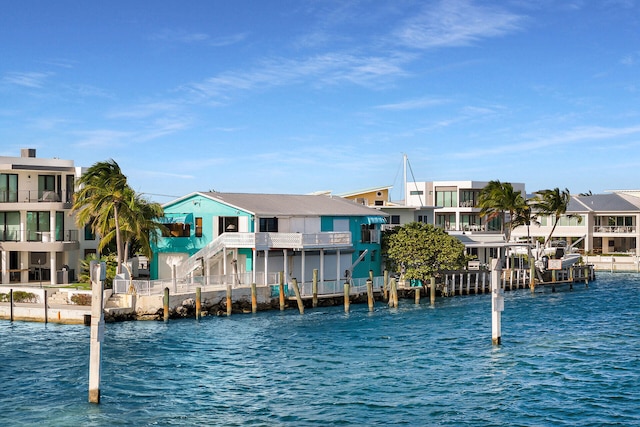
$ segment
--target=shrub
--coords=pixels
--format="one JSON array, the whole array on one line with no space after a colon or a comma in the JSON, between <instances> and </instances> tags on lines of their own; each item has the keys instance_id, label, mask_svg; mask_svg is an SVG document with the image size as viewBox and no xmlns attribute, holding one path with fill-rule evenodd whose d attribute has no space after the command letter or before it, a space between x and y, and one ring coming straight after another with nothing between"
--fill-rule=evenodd
<instances>
[{"instance_id":1,"label":"shrub","mask_svg":"<svg viewBox=\"0 0 640 427\"><path fill-rule=\"evenodd\" d=\"M72 303L79 305L91 305L92 300L92 296L88 294L75 294L70 297Z\"/></svg>"},{"instance_id":2,"label":"shrub","mask_svg":"<svg viewBox=\"0 0 640 427\"><path fill-rule=\"evenodd\" d=\"M38 296L32 293L24 291L14 291L13 294L13 299L15 303L37 303L38 301Z\"/></svg>"}]
</instances>

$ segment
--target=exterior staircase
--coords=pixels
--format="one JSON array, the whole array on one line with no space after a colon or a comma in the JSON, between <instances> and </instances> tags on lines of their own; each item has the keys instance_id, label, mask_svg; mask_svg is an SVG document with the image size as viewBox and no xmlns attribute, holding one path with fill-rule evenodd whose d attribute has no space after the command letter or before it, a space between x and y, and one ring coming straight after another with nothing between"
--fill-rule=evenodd
<instances>
[{"instance_id":1,"label":"exterior staircase","mask_svg":"<svg viewBox=\"0 0 640 427\"><path fill-rule=\"evenodd\" d=\"M64 293L58 291L53 294L47 298L47 303L50 305L65 305L70 304L70 301L68 301L68 293Z\"/></svg>"}]
</instances>

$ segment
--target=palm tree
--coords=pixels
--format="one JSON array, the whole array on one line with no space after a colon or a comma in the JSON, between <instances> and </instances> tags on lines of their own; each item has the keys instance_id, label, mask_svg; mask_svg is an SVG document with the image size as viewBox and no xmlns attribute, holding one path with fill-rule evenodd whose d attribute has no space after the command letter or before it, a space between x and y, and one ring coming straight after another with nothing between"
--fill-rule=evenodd
<instances>
[{"instance_id":1,"label":"palm tree","mask_svg":"<svg viewBox=\"0 0 640 427\"><path fill-rule=\"evenodd\" d=\"M111 158L109 161L98 162L88 168L78 181L80 189L75 193L72 211L77 212L76 222L79 227L90 225L93 233L102 236L98 250L102 249L110 239L105 237L113 230L115 235L116 243L117 267L117 273L121 273L122 265L123 243L121 237L119 216L122 204L125 200L127 192L129 189L126 176L122 174L120 166Z\"/></svg>"},{"instance_id":2,"label":"palm tree","mask_svg":"<svg viewBox=\"0 0 640 427\"><path fill-rule=\"evenodd\" d=\"M492 180L480 192L479 194L477 207L481 208L480 215L485 216L488 222L497 217L501 218L501 232L505 233L506 213L509 213L509 227L506 233L506 240L509 241L514 225L514 220L517 211L523 207L526 203L521 193L513 188L512 184L507 182L503 183L498 180Z\"/></svg>"},{"instance_id":3,"label":"palm tree","mask_svg":"<svg viewBox=\"0 0 640 427\"><path fill-rule=\"evenodd\" d=\"M561 190L557 187L552 190L548 189L536 192L536 196L532 201L532 208L540 215L546 215L553 216L554 220L554 223L550 232L545 241L544 246L547 246L560 219L563 215L569 218L577 218L579 223L583 218L579 215L570 214L566 215L566 211L571 200L571 196L568 189Z\"/></svg>"},{"instance_id":4,"label":"palm tree","mask_svg":"<svg viewBox=\"0 0 640 427\"><path fill-rule=\"evenodd\" d=\"M123 206L121 217L122 221L121 230L125 244L124 257L126 263L130 250L131 244L135 241L138 245L141 253L151 259L153 256L151 245L152 241L158 237L157 229L163 231L166 227L155 219L165 216L162 206L158 203L148 201L139 194L130 189L127 193L127 201Z\"/></svg>"},{"instance_id":5,"label":"palm tree","mask_svg":"<svg viewBox=\"0 0 640 427\"><path fill-rule=\"evenodd\" d=\"M530 240L530 226L533 224L540 224L537 220L537 215L532 212L532 208L530 204L525 202L517 207L513 218L511 224L514 229L520 226L526 226L527 230L527 242L531 241Z\"/></svg>"}]
</instances>

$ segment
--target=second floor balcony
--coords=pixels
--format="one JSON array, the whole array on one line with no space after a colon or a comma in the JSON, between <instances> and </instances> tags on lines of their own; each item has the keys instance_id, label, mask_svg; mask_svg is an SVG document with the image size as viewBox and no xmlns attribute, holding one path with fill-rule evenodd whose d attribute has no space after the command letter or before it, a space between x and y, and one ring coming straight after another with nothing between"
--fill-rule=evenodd
<instances>
[{"instance_id":1,"label":"second floor balcony","mask_svg":"<svg viewBox=\"0 0 640 427\"><path fill-rule=\"evenodd\" d=\"M62 203L69 204L73 203L73 191L64 192L60 191L40 190L19 190L17 191L9 190L0 191L0 203L40 203L44 202L53 203Z\"/></svg>"},{"instance_id":2,"label":"second floor balcony","mask_svg":"<svg viewBox=\"0 0 640 427\"><path fill-rule=\"evenodd\" d=\"M597 225L593 227L593 233L626 233L628 234L636 232L636 226L599 226Z\"/></svg>"}]
</instances>

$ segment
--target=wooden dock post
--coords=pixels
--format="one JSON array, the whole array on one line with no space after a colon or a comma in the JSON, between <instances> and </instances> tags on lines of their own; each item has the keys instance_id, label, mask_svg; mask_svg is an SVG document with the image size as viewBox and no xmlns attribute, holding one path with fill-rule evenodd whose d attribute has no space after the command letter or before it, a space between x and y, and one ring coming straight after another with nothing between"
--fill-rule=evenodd
<instances>
[{"instance_id":1,"label":"wooden dock post","mask_svg":"<svg viewBox=\"0 0 640 427\"><path fill-rule=\"evenodd\" d=\"M389 307L396 308L398 307L397 292L397 283L396 281L393 277L390 281L390 285L389 298L388 303Z\"/></svg>"},{"instance_id":2,"label":"wooden dock post","mask_svg":"<svg viewBox=\"0 0 640 427\"><path fill-rule=\"evenodd\" d=\"M373 287L373 283L371 279L370 279L366 281L368 306L370 312L374 312L374 304Z\"/></svg>"},{"instance_id":3,"label":"wooden dock post","mask_svg":"<svg viewBox=\"0 0 640 427\"><path fill-rule=\"evenodd\" d=\"M384 272L383 279L383 297L384 301L388 301L388 291L389 277L389 273L386 269Z\"/></svg>"},{"instance_id":4,"label":"wooden dock post","mask_svg":"<svg viewBox=\"0 0 640 427\"><path fill-rule=\"evenodd\" d=\"M14 306L13 293L13 289L10 289L9 293L10 311L10 321L13 322L14 320Z\"/></svg>"},{"instance_id":5,"label":"wooden dock post","mask_svg":"<svg viewBox=\"0 0 640 427\"><path fill-rule=\"evenodd\" d=\"M492 303L492 345L501 345L501 313L504 308L504 300L502 287L500 285L500 276L501 274L500 259L491 259L491 281Z\"/></svg>"},{"instance_id":6,"label":"wooden dock post","mask_svg":"<svg viewBox=\"0 0 640 427\"><path fill-rule=\"evenodd\" d=\"M90 273L92 289L91 320L90 343L89 380L89 403L100 403L101 358L101 346L104 335L103 285L103 281L106 275L106 266L105 262L92 261L90 264Z\"/></svg>"},{"instance_id":7,"label":"wooden dock post","mask_svg":"<svg viewBox=\"0 0 640 427\"><path fill-rule=\"evenodd\" d=\"M284 272L280 270L279 275L279 302L280 310L283 311L285 310L285 302L284 281Z\"/></svg>"},{"instance_id":8,"label":"wooden dock post","mask_svg":"<svg viewBox=\"0 0 640 427\"><path fill-rule=\"evenodd\" d=\"M48 315L47 296L47 291L45 288L44 293L44 323L47 324L48 322Z\"/></svg>"},{"instance_id":9,"label":"wooden dock post","mask_svg":"<svg viewBox=\"0 0 640 427\"><path fill-rule=\"evenodd\" d=\"M430 280L430 302L432 306L435 305L436 289L436 282L435 277L431 277Z\"/></svg>"},{"instance_id":10,"label":"wooden dock post","mask_svg":"<svg viewBox=\"0 0 640 427\"><path fill-rule=\"evenodd\" d=\"M314 269L313 271L312 282L312 308L316 308L318 304L318 269Z\"/></svg>"},{"instance_id":11,"label":"wooden dock post","mask_svg":"<svg viewBox=\"0 0 640 427\"><path fill-rule=\"evenodd\" d=\"M169 320L169 288L165 286L164 290L163 301L163 318L165 322Z\"/></svg>"},{"instance_id":12,"label":"wooden dock post","mask_svg":"<svg viewBox=\"0 0 640 427\"><path fill-rule=\"evenodd\" d=\"M196 320L200 319L201 315L201 287L196 287L195 309L195 316Z\"/></svg>"},{"instance_id":13,"label":"wooden dock post","mask_svg":"<svg viewBox=\"0 0 640 427\"><path fill-rule=\"evenodd\" d=\"M345 313L349 313L350 309L350 297L349 299L350 293L350 284L348 280L344 282L344 309Z\"/></svg>"},{"instance_id":14,"label":"wooden dock post","mask_svg":"<svg viewBox=\"0 0 640 427\"><path fill-rule=\"evenodd\" d=\"M257 287L256 283L252 283L251 286L251 297L252 313L256 314L257 310Z\"/></svg>"},{"instance_id":15,"label":"wooden dock post","mask_svg":"<svg viewBox=\"0 0 640 427\"><path fill-rule=\"evenodd\" d=\"M420 286L416 286L415 289L414 301L416 305L419 305L420 303L421 292L421 288Z\"/></svg>"},{"instance_id":16,"label":"wooden dock post","mask_svg":"<svg viewBox=\"0 0 640 427\"><path fill-rule=\"evenodd\" d=\"M304 314L304 307L300 291L298 285L297 279L293 277L292 281L292 285L295 295L300 314Z\"/></svg>"},{"instance_id":17,"label":"wooden dock post","mask_svg":"<svg viewBox=\"0 0 640 427\"><path fill-rule=\"evenodd\" d=\"M231 316L232 314L232 304L233 306L232 299L232 284L228 283L226 289L226 312L227 316Z\"/></svg>"}]
</instances>

